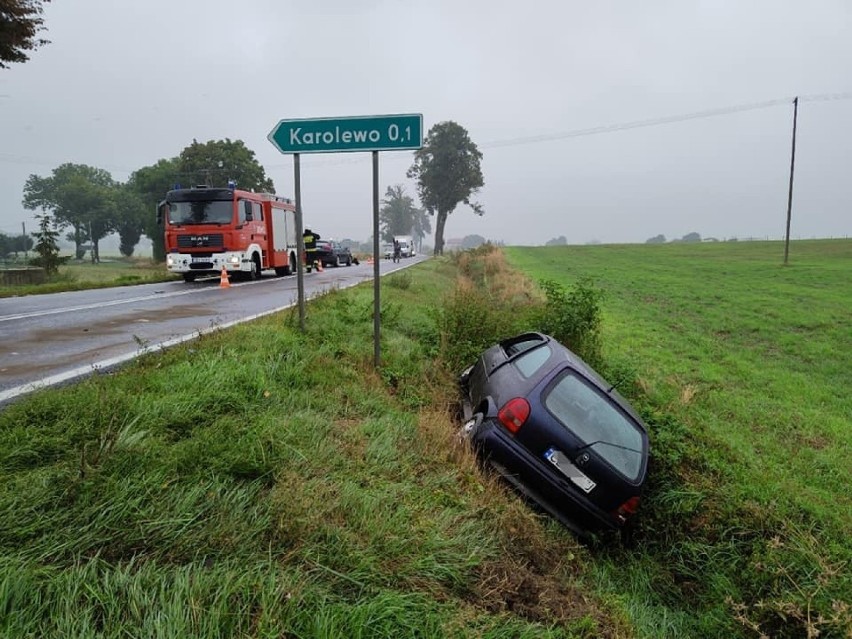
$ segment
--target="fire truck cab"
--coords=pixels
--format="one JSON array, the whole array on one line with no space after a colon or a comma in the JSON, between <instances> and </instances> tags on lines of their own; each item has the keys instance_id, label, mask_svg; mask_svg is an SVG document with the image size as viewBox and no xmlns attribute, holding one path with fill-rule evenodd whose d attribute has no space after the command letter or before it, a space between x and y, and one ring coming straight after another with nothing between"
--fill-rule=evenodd
<instances>
[{"instance_id":1,"label":"fire truck cab","mask_svg":"<svg viewBox=\"0 0 852 639\"><path fill-rule=\"evenodd\" d=\"M158 209L158 219L164 226L167 268L170 272L182 274L184 281L191 282L200 276L218 274L224 269L230 274L247 279L259 279L264 270L273 269L278 276L288 275L295 271L299 238L296 232L295 205L290 199L267 193L257 193L230 188L218 188L200 186L186 189L177 188L168 192Z\"/></svg>"}]
</instances>

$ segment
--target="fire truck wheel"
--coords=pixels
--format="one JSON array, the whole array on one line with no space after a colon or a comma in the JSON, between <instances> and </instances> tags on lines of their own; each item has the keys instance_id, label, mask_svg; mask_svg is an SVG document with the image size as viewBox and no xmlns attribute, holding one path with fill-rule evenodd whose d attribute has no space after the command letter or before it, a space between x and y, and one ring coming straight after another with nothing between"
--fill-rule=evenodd
<instances>
[{"instance_id":1,"label":"fire truck wheel","mask_svg":"<svg viewBox=\"0 0 852 639\"><path fill-rule=\"evenodd\" d=\"M296 264L296 256L294 253L290 253L289 258L289 262L287 266L281 268L281 272L277 275L287 276L292 275L295 269L294 269L293 265Z\"/></svg>"},{"instance_id":2,"label":"fire truck wheel","mask_svg":"<svg viewBox=\"0 0 852 639\"><path fill-rule=\"evenodd\" d=\"M259 280L261 277L261 272L260 261L259 257L255 254L252 259L251 266L251 270L249 276L251 280Z\"/></svg>"}]
</instances>

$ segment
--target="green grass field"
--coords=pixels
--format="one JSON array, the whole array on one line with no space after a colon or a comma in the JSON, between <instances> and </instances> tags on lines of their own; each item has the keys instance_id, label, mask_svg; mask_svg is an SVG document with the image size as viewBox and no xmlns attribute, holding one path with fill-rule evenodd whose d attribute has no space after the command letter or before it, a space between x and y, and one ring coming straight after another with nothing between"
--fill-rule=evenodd
<instances>
[{"instance_id":1,"label":"green grass field","mask_svg":"<svg viewBox=\"0 0 852 639\"><path fill-rule=\"evenodd\" d=\"M791 266L783 267L778 243L520 248L504 250L517 271L506 270L501 253L486 251L428 262L382 281L382 368L372 369L372 284L332 293L309 304L305 333L290 312L227 330L70 387L39 392L4 408L0 420L0 636L147 637L763 637L848 637L851 631L850 381L852 241L794 242ZM539 303L528 280L551 279L569 286L588 277L602 290L604 368L642 413L652 430L652 472L636 530L625 545L612 538L584 546L563 528L528 508L478 467L453 435L457 423L454 369L464 330L486 343L499 331L536 327L525 310ZM485 291L476 294L458 282L472 279Z\"/></svg>"},{"instance_id":2,"label":"green grass field","mask_svg":"<svg viewBox=\"0 0 852 639\"><path fill-rule=\"evenodd\" d=\"M97 265L87 261L70 261L60 266L58 273L50 277L43 285L0 285L0 297L9 297L21 295L43 294L67 291L130 285L174 280L177 278L168 272L163 264L158 264L147 258L105 258Z\"/></svg>"},{"instance_id":3,"label":"green grass field","mask_svg":"<svg viewBox=\"0 0 852 639\"><path fill-rule=\"evenodd\" d=\"M733 611L745 628L759 619L766 634L779 637L787 626L831 636L850 636L852 505L849 487L852 474L852 248L852 241L805 241L792 244L790 265L782 267L783 243L758 243L646 246L570 247L507 250L510 262L534 279L570 280L589 276L605 293L604 341L607 358L636 370L638 388L631 393L647 416L662 419L655 431L658 468L672 475L663 479L659 475L646 503L650 520L637 536L638 560L650 562L644 577L658 582L651 600L662 608L669 595L693 604L679 623L689 624L703 613L709 620ZM627 595L650 636L661 634L663 620L648 612L648 588L638 583ZM617 592L638 575L633 566L599 563L596 571ZM698 621L692 632L713 634ZM820 623L837 612L835 623ZM767 609L778 615L771 622Z\"/></svg>"}]
</instances>

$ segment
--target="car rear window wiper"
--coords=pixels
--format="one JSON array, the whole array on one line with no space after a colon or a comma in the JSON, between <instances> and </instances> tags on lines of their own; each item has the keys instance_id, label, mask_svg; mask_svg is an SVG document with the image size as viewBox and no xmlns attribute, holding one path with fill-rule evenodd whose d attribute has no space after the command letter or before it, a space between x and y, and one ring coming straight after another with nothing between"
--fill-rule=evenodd
<instances>
[{"instance_id":1,"label":"car rear window wiper","mask_svg":"<svg viewBox=\"0 0 852 639\"><path fill-rule=\"evenodd\" d=\"M602 440L598 440L583 445L573 450L572 453L576 455L577 454L594 446L599 444L617 448L636 453L641 455L642 451L615 443Z\"/></svg>"}]
</instances>

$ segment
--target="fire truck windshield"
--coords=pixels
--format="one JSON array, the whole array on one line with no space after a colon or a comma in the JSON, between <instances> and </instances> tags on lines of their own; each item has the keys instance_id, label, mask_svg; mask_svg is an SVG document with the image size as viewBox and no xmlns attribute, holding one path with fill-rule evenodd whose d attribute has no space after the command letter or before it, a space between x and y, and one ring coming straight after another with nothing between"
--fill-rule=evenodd
<instances>
[{"instance_id":1,"label":"fire truck windshield","mask_svg":"<svg viewBox=\"0 0 852 639\"><path fill-rule=\"evenodd\" d=\"M233 213L233 201L213 200L198 200L195 201L169 202L168 222L175 225L200 224L227 224L232 221Z\"/></svg>"}]
</instances>

